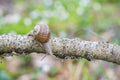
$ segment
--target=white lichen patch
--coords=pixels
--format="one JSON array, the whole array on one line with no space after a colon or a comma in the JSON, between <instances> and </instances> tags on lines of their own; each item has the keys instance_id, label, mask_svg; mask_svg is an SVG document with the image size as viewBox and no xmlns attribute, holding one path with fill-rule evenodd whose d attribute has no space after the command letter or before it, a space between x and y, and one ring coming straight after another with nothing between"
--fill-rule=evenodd
<instances>
[{"instance_id":1,"label":"white lichen patch","mask_svg":"<svg viewBox=\"0 0 120 80\"><path fill-rule=\"evenodd\" d=\"M59 44L63 41L57 38L52 38L51 43L51 45L53 52L57 53L64 50L63 49L63 47L62 49L63 44ZM57 47L56 48L56 46L57 46Z\"/></svg>"}]
</instances>

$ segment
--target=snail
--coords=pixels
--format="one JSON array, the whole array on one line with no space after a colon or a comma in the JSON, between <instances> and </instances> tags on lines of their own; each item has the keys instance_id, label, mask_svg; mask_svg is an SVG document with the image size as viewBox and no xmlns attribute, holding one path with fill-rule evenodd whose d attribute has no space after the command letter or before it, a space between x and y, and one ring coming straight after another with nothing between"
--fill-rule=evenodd
<instances>
[{"instance_id":1,"label":"snail","mask_svg":"<svg viewBox=\"0 0 120 80\"><path fill-rule=\"evenodd\" d=\"M47 24L43 23L40 23L36 25L33 30L29 33L28 32L28 36L33 36L35 39L36 40L41 43L39 44L41 45L42 43L42 45L45 49L45 50L48 54L53 55L52 50L50 44L50 30Z\"/></svg>"}]
</instances>

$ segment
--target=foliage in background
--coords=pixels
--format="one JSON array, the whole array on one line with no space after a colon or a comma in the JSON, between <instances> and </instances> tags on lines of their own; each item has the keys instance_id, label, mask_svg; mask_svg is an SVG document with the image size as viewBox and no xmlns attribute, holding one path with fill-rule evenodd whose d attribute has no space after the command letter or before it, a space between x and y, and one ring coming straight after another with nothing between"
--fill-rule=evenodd
<instances>
[{"instance_id":1,"label":"foliage in background","mask_svg":"<svg viewBox=\"0 0 120 80\"><path fill-rule=\"evenodd\" d=\"M35 0L37 1L29 0L24 1L18 0L16 1L14 1L14 10L13 12L14 14L3 16L2 14L0 17L1 24L0 27L0 32L1 34L5 33L14 32L21 34L25 34L31 30L38 22L43 21L47 22L51 28L51 29L53 33L62 36L60 35L64 33L69 37L78 36L78 37L87 35L85 29L89 27L94 31L98 33L104 32L107 29L113 25L120 24L118 15L117 15L119 8L119 0L79 0L62 0L58 1L54 0ZM73 36L68 36L71 35Z\"/></svg>"}]
</instances>

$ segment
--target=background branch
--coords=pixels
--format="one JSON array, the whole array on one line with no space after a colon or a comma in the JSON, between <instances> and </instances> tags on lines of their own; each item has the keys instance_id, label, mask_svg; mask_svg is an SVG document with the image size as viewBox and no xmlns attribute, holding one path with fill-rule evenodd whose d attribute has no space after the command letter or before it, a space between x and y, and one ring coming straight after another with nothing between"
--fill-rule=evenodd
<instances>
[{"instance_id":1,"label":"background branch","mask_svg":"<svg viewBox=\"0 0 120 80\"><path fill-rule=\"evenodd\" d=\"M97 42L89 41L80 40L79 38L70 39L66 38L52 38L51 41L51 47L54 54L59 57L64 58L68 56L73 58L78 57L78 58L81 57L85 58L89 60L97 59L99 60L103 60L115 63L120 64L120 46L111 44L105 41L101 41ZM36 40L33 39L33 37L24 35L17 35L10 34L6 35L1 35L0 38L0 54L2 55L4 53L10 53L14 51L18 53L22 53L39 52L45 52L45 51Z\"/></svg>"}]
</instances>

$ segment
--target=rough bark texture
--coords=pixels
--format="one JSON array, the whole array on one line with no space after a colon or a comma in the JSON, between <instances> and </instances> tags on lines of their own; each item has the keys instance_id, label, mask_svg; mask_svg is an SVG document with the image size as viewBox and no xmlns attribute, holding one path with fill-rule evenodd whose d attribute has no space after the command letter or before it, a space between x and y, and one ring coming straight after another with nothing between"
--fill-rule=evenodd
<instances>
[{"instance_id":1,"label":"rough bark texture","mask_svg":"<svg viewBox=\"0 0 120 80\"><path fill-rule=\"evenodd\" d=\"M70 39L66 38L52 38L51 41L51 46L53 53L59 57L64 58L68 56L73 58L78 57L76 58L82 57L87 59L90 60L94 59L103 60L115 63L120 64L120 46L111 44L105 41L101 41L97 42L89 41L80 40L79 38ZM1 35L0 38L0 52L1 54L6 53L12 53L10 52L14 51L18 53L39 52L45 52L43 48L40 46L39 42L35 41L33 37L24 35L17 35L9 34L7 35Z\"/></svg>"}]
</instances>

